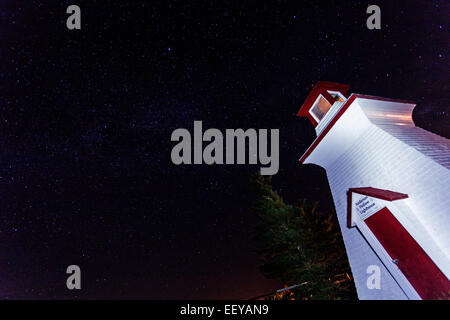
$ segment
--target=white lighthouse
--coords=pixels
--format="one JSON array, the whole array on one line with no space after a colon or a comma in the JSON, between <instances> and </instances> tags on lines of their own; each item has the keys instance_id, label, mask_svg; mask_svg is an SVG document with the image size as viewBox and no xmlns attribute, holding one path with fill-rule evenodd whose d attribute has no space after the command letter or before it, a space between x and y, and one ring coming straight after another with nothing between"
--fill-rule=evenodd
<instances>
[{"instance_id":1,"label":"white lighthouse","mask_svg":"<svg viewBox=\"0 0 450 320\"><path fill-rule=\"evenodd\" d=\"M331 82L317 82L297 115L308 117L315 127L317 137L300 159L301 163L318 165L325 169L359 298L364 299L450 299L450 140L415 126L411 115L416 104L410 102L357 94L347 95L350 86Z\"/></svg>"}]
</instances>

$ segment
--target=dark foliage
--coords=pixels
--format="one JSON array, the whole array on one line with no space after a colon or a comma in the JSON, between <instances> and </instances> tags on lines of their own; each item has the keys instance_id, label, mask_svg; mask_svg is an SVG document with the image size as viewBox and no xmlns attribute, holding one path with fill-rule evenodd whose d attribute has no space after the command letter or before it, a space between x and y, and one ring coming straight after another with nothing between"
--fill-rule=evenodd
<instances>
[{"instance_id":1,"label":"dark foliage","mask_svg":"<svg viewBox=\"0 0 450 320\"><path fill-rule=\"evenodd\" d=\"M351 299L356 298L356 293L339 227L334 223L332 214L325 215L316 211L317 203L312 204L305 199L296 205L287 205L272 187L268 178L257 175L253 180L258 196L255 209L260 219L256 229L256 239L260 245L258 253L264 262L260 269L267 278L278 278L287 285L302 284L282 295L278 295L274 298L305 299Z\"/></svg>"}]
</instances>

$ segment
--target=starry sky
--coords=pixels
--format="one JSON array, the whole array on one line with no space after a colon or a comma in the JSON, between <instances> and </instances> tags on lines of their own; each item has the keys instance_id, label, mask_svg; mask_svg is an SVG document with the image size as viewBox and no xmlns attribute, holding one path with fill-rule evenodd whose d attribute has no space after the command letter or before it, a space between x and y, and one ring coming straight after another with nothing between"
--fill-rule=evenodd
<instances>
[{"instance_id":1,"label":"starry sky","mask_svg":"<svg viewBox=\"0 0 450 320\"><path fill-rule=\"evenodd\" d=\"M193 120L202 120L204 128L275 128L280 130L280 169L272 184L287 202L306 197L319 202L322 211L334 210L324 170L315 166L301 166L297 160L315 138L314 128L306 119L295 116L314 83L320 80L349 83L353 92L415 101L417 105L413 115L416 125L449 138L449 2L433 0L403 1L377 1L382 13L382 30L367 30L367 1L67 1L1 0L0 9L0 299L240 299L260 295L279 288L280 282L265 279L258 271L257 244L252 239L256 218L251 208L255 198L249 179L261 165L174 165L171 161L171 132L177 128L186 128L193 132ZM66 7L71 4L79 4L82 14L82 30L70 31L66 28ZM79 265L82 272L82 289L70 291L66 288L66 267L73 264Z\"/></svg>"}]
</instances>

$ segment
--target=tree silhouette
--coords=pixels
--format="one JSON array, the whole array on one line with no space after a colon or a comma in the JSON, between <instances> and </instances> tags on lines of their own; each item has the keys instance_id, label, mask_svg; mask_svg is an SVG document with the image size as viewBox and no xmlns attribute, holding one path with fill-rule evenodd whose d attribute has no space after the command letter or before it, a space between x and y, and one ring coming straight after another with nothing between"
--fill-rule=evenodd
<instances>
[{"instance_id":1,"label":"tree silhouette","mask_svg":"<svg viewBox=\"0 0 450 320\"><path fill-rule=\"evenodd\" d=\"M266 278L280 279L285 285L302 284L296 288L275 297L277 299L356 299L356 293L339 227L334 223L332 214L325 215L316 211L317 203L311 204L308 200L303 200L297 205L286 205L283 200L271 186L271 178L257 175L253 178L253 183L256 188L258 197L254 208L260 219L256 227L255 239L261 245L257 252L264 262L259 268Z\"/></svg>"}]
</instances>

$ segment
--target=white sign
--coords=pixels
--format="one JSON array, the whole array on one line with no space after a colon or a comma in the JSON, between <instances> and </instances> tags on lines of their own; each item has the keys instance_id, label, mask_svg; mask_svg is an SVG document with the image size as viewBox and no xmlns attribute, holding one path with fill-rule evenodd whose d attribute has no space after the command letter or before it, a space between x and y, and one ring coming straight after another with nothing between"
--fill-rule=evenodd
<instances>
[{"instance_id":1,"label":"white sign","mask_svg":"<svg viewBox=\"0 0 450 320\"><path fill-rule=\"evenodd\" d=\"M365 195L355 194L353 194L353 202L354 208L358 214L362 219L366 219L367 217L380 210L381 208L376 199L373 198Z\"/></svg>"}]
</instances>

